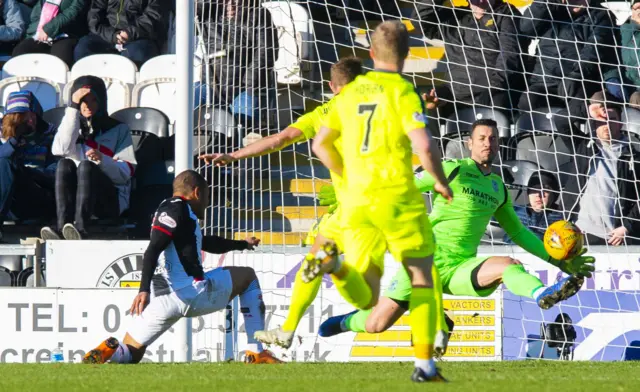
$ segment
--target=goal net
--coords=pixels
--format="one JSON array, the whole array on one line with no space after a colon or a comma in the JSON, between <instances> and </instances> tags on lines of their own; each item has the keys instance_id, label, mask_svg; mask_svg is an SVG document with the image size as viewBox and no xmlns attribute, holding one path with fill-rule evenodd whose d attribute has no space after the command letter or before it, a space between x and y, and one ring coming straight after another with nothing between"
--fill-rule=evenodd
<instances>
[{"instance_id":1,"label":"goal net","mask_svg":"<svg viewBox=\"0 0 640 392\"><path fill-rule=\"evenodd\" d=\"M447 159L469 157L466 141L473 121L488 117L497 120L501 147L493 166L507 184L515 205L525 207L530 201L528 189L534 176L556 201L547 208L555 218L596 222L585 229L632 227L638 213L635 162L640 112L629 106L621 110L613 101L629 102L636 87L630 85L623 62L617 29L631 13L630 3L612 2L586 6L570 0L571 7L554 2L542 2L533 10L528 0L512 0L508 3L483 0L474 3L487 11L473 13L467 1L381 1L377 0L283 1L230 0L213 7L210 2L196 0L196 59L202 82L196 86L195 153L228 153L281 130L331 97L328 68L338 59L348 56L360 57L368 70L373 66L369 58L370 33L382 20L402 20L411 32L410 52L403 72L422 94L434 92L441 105L428 111L430 130ZM548 311L541 311L534 301L513 295L502 286L488 298L446 297L445 306L456 324L446 360L505 360L530 358L604 360L635 359L640 340L638 248L634 246L638 233L629 230L617 246L607 243L610 235L589 235L590 253L597 257L597 271L576 297ZM265 295L268 329L282 324L288 310L295 274L306 251L307 232L327 210L315 199L320 188L329 182L329 173L312 154L309 142L301 142L269 155L239 161L222 168L196 161L196 166L211 182L212 204L205 220L206 232L240 239L254 235L263 241L258 251L206 257L207 267L245 265L256 269ZM328 340L317 337L318 325L329 316L352 311L326 277L316 300L304 316L292 349L276 353L298 361L359 361L410 360L413 356L407 315L383 334L348 333ZM241 359L246 340L237 302L226 313L193 321L195 360ZM479 255L514 256L546 284L554 284L562 275L558 269L505 242L505 232L494 222L487 229ZM603 146L596 129L606 124L620 141ZM399 265L388 255L383 286L387 285ZM544 218L527 224L541 233L551 219L548 213ZM601 106L588 106L594 93L606 90ZM608 113L610 122L590 119L589 110ZM604 72L618 69L619 80L605 84ZM556 64L563 69L554 69L552 62L564 56L571 59ZM551 38L550 28L563 33ZM567 22L572 11L574 23Z\"/></svg>"}]
</instances>

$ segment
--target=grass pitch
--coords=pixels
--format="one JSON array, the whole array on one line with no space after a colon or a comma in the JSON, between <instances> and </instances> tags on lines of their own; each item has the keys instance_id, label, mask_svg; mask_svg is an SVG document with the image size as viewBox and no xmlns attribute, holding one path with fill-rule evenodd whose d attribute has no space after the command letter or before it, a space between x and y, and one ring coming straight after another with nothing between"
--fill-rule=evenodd
<instances>
[{"instance_id":1,"label":"grass pitch","mask_svg":"<svg viewBox=\"0 0 640 392\"><path fill-rule=\"evenodd\" d=\"M136 391L147 392L170 391L297 391L304 392L323 391L381 391L385 392L421 390L438 391L477 391L481 392L500 391L518 392L531 391L539 392L544 391L564 392L569 391L640 391L640 362L595 363L590 362L519 361L513 362L458 363L449 362L441 364L442 373L451 381L447 384L412 384L409 379L413 367L411 363L295 363L280 365L246 365L241 363L106 365L98 366L74 364L8 364L0 365L0 391L36 391L40 392L69 391Z\"/></svg>"}]
</instances>

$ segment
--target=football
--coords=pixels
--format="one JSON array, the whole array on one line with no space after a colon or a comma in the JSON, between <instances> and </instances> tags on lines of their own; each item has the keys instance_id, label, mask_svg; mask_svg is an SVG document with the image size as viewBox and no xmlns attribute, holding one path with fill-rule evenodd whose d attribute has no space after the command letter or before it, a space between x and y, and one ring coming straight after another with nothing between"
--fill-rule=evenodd
<instances>
[{"instance_id":1,"label":"football","mask_svg":"<svg viewBox=\"0 0 640 392\"><path fill-rule=\"evenodd\" d=\"M550 256L557 260L566 260L572 258L581 251L584 245L584 235L573 223L563 220L552 223L545 232L543 241L546 250Z\"/></svg>"}]
</instances>

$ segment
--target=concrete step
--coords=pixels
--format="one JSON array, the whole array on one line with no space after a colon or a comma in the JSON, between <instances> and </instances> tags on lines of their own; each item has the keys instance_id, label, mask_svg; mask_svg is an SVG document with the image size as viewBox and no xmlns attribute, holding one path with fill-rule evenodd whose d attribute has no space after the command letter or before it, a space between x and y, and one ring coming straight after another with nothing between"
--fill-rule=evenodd
<instances>
[{"instance_id":1,"label":"concrete step","mask_svg":"<svg viewBox=\"0 0 640 392\"><path fill-rule=\"evenodd\" d=\"M329 211L327 206L276 206L276 212L283 215L286 218L291 220L298 219L317 219Z\"/></svg>"}]
</instances>

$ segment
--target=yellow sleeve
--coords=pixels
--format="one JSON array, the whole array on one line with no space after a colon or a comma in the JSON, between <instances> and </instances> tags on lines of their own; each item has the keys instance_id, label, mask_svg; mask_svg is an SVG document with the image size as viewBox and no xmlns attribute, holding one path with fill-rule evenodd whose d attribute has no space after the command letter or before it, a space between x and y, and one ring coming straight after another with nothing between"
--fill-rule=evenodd
<instances>
[{"instance_id":1,"label":"yellow sleeve","mask_svg":"<svg viewBox=\"0 0 640 392\"><path fill-rule=\"evenodd\" d=\"M402 126L403 131L407 133L420 128L426 128L427 120L421 98L413 88L413 86L408 86L399 97L397 105L398 113Z\"/></svg>"},{"instance_id":2,"label":"yellow sleeve","mask_svg":"<svg viewBox=\"0 0 640 392\"><path fill-rule=\"evenodd\" d=\"M322 121L322 125L333 130L340 132L342 129L342 123L339 114L338 108L341 104L339 98L343 97L343 95L334 97L330 102L333 102L328 109L327 112Z\"/></svg>"},{"instance_id":3,"label":"yellow sleeve","mask_svg":"<svg viewBox=\"0 0 640 392\"><path fill-rule=\"evenodd\" d=\"M302 116L294 123L289 126L295 128L302 132L306 140L312 139L317 133L320 128L323 124L325 118L333 105L335 98L317 107L313 111Z\"/></svg>"}]
</instances>

